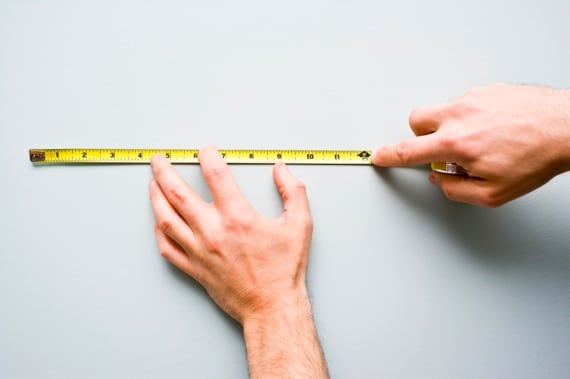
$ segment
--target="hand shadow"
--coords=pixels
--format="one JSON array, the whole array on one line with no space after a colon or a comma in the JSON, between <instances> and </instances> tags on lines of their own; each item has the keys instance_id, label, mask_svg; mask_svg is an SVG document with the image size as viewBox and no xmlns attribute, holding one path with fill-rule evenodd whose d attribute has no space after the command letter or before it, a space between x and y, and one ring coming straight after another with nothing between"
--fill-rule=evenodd
<instances>
[{"instance_id":1,"label":"hand shadow","mask_svg":"<svg viewBox=\"0 0 570 379\"><path fill-rule=\"evenodd\" d=\"M209 296L203 286L190 276L169 262L164 262L174 278L189 288L192 296L197 296L205 300L204 303L209 303L214 310L219 314L224 323L229 326L233 333L236 337L243 338L242 328L240 324L221 309Z\"/></svg>"},{"instance_id":2,"label":"hand shadow","mask_svg":"<svg viewBox=\"0 0 570 379\"><path fill-rule=\"evenodd\" d=\"M563 246L569 230L562 227L550 229L537 219L536 208L542 208L538 197L530 208L529 202L522 203L516 201L495 209L491 209L450 201L436 188L428 182L427 177L429 172L429 168L382 168L374 167L379 179L386 186L390 187L399 198L417 210L417 215L430 223L436 223L441 230L441 236L451 239L461 247L458 252L465 254L480 264L494 266L502 265L524 267L531 270L546 270L549 274L558 272L570 282L570 246ZM423 185L417 185L418 176L421 176Z\"/></svg>"}]
</instances>

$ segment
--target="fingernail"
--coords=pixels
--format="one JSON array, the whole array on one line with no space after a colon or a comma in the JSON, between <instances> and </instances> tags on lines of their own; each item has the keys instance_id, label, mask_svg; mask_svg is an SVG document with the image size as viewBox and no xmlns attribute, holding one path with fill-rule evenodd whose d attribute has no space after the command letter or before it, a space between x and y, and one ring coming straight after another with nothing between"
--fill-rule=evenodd
<instances>
[{"instance_id":1,"label":"fingernail","mask_svg":"<svg viewBox=\"0 0 570 379\"><path fill-rule=\"evenodd\" d=\"M163 154L157 153L153 155L151 159L151 164L154 163L156 163L157 159L158 161L162 155Z\"/></svg>"},{"instance_id":2,"label":"fingernail","mask_svg":"<svg viewBox=\"0 0 570 379\"><path fill-rule=\"evenodd\" d=\"M373 163L374 163L377 155L377 150L379 149L377 149L373 151L371 156L370 158Z\"/></svg>"},{"instance_id":3,"label":"fingernail","mask_svg":"<svg viewBox=\"0 0 570 379\"><path fill-rule=\"evenodd\" d=\"M382 147L377 147L372 153L371 158L371 162L375 165L379 166L381 165L378 161L378 160L381 156L381 150L384 148Z\"/></svg>"},{"instance_id":4,"label":"fingernail","mask_svg":"<svg viewBox=\"0 0 570 379\"><path fill-rule=\"evenodd\" d=\"M436 173L432 172L431 174L430 172L429 178L430 182L434 185L438 186L439 184L439 177Z\"/></svg>"}]
</instances>

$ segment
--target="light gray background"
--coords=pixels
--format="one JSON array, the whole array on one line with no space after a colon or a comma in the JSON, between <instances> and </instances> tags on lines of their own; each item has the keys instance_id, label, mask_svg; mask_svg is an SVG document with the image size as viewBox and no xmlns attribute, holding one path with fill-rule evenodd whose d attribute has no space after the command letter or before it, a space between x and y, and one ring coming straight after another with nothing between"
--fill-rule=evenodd
<instances>
[{"instance_id":1,"label":"light gray background","mask_svg":"<svg viewBox=\"0 0 570 379\"><path fill-rule=\"evenodd\" d=\"M370 148L411 136L406 117L415 106L445 102L474 86L501 81L570 87L570 3L566 1L344 1L52 1L0 0L0 215L0 378L183 378L246 378L247 366L240 327L217 308L197 284L162 260L156 248L147 185L152 173L148 166L34 167L26 158L29 147L84 146L198 147L208 142L224 147ZM448 202L428 181L426 168L374 169L370 167L292 167L293 172L307 184L315 223L309 281L315 317L332 376L340 378L566 378L570 369L570 176L566 173L538 191L499 209L489 210ZM236 179L257 209L269 215L280 214L280 201L272 183L270 166L233 166ZM197 166L178 166L183 175L207 198L208 193Z\"/></svg>"}]
</instances>

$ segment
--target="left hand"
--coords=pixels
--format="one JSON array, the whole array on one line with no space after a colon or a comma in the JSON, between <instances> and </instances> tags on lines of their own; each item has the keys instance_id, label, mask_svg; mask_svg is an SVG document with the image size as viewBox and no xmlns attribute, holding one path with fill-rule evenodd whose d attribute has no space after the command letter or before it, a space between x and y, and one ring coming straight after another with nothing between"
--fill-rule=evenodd
<instances>
[{"instance_id":1,"label":"left hand","mask_svg":"<svg viewBox=\"0 0 570 379\"><path fill-rule=\"evenodd\" d=\"M213 196L213 202L208 203L180 177L170 163L159 154L152 158L151 164L155 177L150 184L151 200L156 219L155 232L161 254L170 262L197 280L220 307L243 325L250 319L277 312L282 308L308 302L305 279L312 228L312 220L304 184L294 177L283 163L275 164L273 171L275 184L283 199L284 213L277 219L265 217L254 210L239 189L227 165L214 147L208 146L200 150L199 159L203 174Z\"/></svg>"}]
</instances>

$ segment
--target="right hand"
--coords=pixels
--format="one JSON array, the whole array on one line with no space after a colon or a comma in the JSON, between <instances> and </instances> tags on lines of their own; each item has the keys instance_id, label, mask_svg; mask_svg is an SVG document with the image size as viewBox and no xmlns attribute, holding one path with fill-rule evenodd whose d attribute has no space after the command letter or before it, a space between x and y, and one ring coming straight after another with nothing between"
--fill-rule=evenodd
<instances>
[{"instance_id":1,"label":"right hand","mask_svg":"<svg viewBox=\"0 0 570 379\"><path fill-rule=\"evenodd\" d=\"M410 125L417 137L377 149L372 156L373 164L380 166L401 166L423 164L435 161L445 161L457 163L467 170L467 177L431 172L429 181L440 187L449 199L483 206L496 207L536 189L558 174L570 169L570 91L534 86L497 84L471 90L464 95L444 105L415 109L410 116Z\"/></svg>"}]
</instances>

